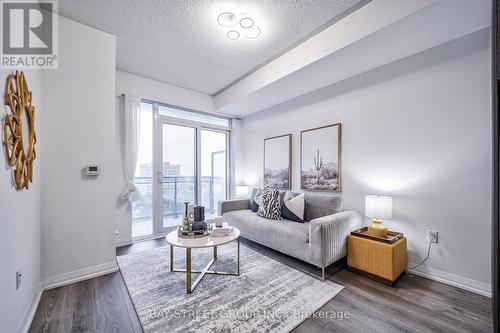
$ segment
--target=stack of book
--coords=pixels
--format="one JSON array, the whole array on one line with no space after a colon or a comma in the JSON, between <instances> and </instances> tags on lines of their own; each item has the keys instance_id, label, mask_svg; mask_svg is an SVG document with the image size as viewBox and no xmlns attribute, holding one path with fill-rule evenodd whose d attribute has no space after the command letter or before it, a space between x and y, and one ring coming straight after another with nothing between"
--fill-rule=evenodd
<instances>
[{"instance_id":1,"label":"stack of book","mask_svg":"<svg viewBox=\"0 0 500 333\"><path fill-rule=\"evenodd\" d=\"M228 223L223 223L222 227L217 227L213 226L211 233L212 236L217 237L224 237L229 235L233 230L234 229L227 224Z\"/></svg>"}]
</instances>

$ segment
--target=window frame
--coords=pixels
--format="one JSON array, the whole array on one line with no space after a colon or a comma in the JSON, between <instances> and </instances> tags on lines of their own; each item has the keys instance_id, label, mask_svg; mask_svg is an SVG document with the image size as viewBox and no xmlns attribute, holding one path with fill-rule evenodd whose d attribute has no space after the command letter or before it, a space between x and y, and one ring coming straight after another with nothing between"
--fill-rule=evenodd
<instances>
[{"instance_id":1,"label":"window frame","mask_svg":"<svg viewBox=\"0 0 500 333\"><path fill-rule=\"evenodd\" d=\"M213 114L206 112L199 111L192 109L186 108L160 102L157 102L146 99L142 99L141 102L146 103L152 104L156 117L154 118L160 119L160 118L184 124L188 126L193 125L202 127L222 130L231 131L232 123L232 118L225 116ZM186 119L172 116L162 115L159 111L159 106L175 109L186 112L188 112L205 116L227 120L228 122L228 126L224 126L213 124L208 123L200 121ZM156 108L153 107L156 105Z\"/></svg>"}]
</instances>

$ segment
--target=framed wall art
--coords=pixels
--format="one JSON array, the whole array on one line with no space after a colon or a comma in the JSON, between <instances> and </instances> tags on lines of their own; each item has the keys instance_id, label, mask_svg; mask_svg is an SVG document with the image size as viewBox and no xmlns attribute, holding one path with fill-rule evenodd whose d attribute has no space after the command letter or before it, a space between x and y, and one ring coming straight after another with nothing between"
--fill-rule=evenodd
<instances>
[{"instance_id":1,"label":"framed wall art","mask_svg":"<svg viewBox=\"0 0 500 333\"><path fill-rule=\"evenodd\" d=\"M278 136L264 139L264 152L263 185L274 184L280 189L291 189L291 134Z\"/></svg>"},{"instance_id":2,"label":"framed wall art","mask_svg":"<svg viewBox=\"0 0 500 333\"><path fill-rule=\"evenodd\" d=\"M301 131L301 172L300 177L301 185L301 189L309 191L324 191L341 192L341 123L330 125Z\"/></svg>"}]
</instances>

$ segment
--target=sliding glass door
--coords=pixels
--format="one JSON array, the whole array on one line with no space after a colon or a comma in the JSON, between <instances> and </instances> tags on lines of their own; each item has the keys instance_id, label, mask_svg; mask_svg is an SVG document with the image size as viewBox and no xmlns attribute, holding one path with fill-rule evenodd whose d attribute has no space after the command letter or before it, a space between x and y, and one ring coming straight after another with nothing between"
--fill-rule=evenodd
<instances>
[{"instance_id":1,"label":"sliding glass door","mask_svg":"<svg viewBox=\"0 0 500 333\"><path fill-rule=\"evenodd\" d=\"M166 123L162 123L161 130L162 141L161 144L161 159L158 173L161 186L161 193L162 229L178 226L183 215L185 202L194 203L197 201L197 179L196 152L197 130L193 127L183 126Z\"/></svg>"},{"instance_id":2,"label":"sliding glass door","mask_svg":"<svg viewBox=\"0 0 500 333\"><path fill-rule=\"evenodd\" d=\"M157 169L157 184L155 210L158 222L155 230L157 234L162 234L174 229L180 225L185 209L185 203L205 206L205 219L210 219L217 215L218 207L218 202L227 198L228 188L227 174L228 164L228 157L227 152L229 135L227 131L214 128L207 128L197 122L178 120L159 115L158 120L158 136L159 148Z\"/></svg>"},{"instance_id":3,"label":"sliding glass door","mask_svg":"<svg viewBox=\"0 0 500 333\"><path fill-rule=\"evenodd\" d=\"M205 219L210 219L217 214L218 202L228 197L228 172L229 158L228 154L230 119L204 114L151 102L142 102L139 120L140 135L137 166L134 179L143 196L140 200L132 202L132 238L136 240L160 236L180 225L186 203L205 206Z\"/></svg>"},{"instance_id":4,"label":"sliding glass door","mask_svg":"<svg viewBox=\"0 0 500 333\"><path fill-rule=\"evenodd\" d=\"M219 131L200 129L200 136L201 178L201 199L199 204L205 207L205 214L206 218L212 218L217 214L218 206L218 202L227 198L227 158L226 154L227 140L227 133Z\"/></svg>"}]
</instances>

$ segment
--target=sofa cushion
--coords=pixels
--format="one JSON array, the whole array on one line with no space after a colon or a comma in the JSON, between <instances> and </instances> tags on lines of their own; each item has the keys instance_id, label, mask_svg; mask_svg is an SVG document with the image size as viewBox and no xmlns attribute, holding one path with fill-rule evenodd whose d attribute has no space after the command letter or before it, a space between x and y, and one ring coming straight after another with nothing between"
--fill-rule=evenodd
<instances>
[{"instance_id":1,"label":"sofa cushion","mask_svg":"<svg viewBox=\"0 0 500 333\"><path fill-rule=\"evenodd\" d=\"M309 222L299 223L287 220L272 220L266 219L255 214L249 209L226 212L223 216L224 222L241 230L241 236L284 253L288 254L299 259L307 261L308 257Z\"/></svg>"},{"instance_id":2,"label":"sofa cushion","mask_svg":"<svg viewBox=\"0 0 500 333\"><path fill-rule=\"evenodd\" d=\"M266 185L262 191L262 203L259 207L257 214L262 217L269 219L280 220L282 219L281 214L281 210L280 195L279 191L277 187L273 185Z\"/></svg>"},{"instance_id":3,"label":"sofa cushion","mask_svg":"<svg viewBox=\"0 0 500 333\"><path fill-rule=\"evenodd\" d=\"M304 193L299 194L294 196L291 191L287 191L283 197L282 210L282 217L285 219L297 222L304 222L305 202L305 197Z\"/></svg>"},{"instance_id":4,"label":"sofa cushion","mask_svg":"<svg viewBox=\"0 0 500 333\"><path fill-rule=\"evenodd\" d=\"M317 193L305 192L305 220L310 221L317 218L338 213L341 211L341 206L342 198L338 195L333 194Z\"/></svg>"},{"instance_id":5,"label":"sofa cushion","mask_svg":"<svg viewBox=\"0 0 500 333\"><path fill-rule=\"evenodd\" d=\"M342 204L342 197L339 195L334 193L312 192L296 192L292 192L294 196L305 193L305 209L304 220L309 221L321 217L338 213L342 211L341 202ZM280 191L281 204L282 202L286 191ZM257 188L252 189L252 195L256 194Z\"/></svg>"}]
</instances>

